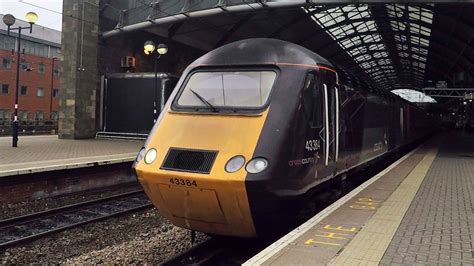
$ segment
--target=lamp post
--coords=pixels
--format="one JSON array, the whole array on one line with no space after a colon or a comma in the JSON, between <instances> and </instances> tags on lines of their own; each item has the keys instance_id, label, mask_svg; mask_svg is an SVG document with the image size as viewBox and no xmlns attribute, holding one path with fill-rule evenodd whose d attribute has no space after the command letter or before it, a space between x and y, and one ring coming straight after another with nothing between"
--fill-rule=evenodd
<instances>
[{"instance_id":1,"label":"lamp post","mask_svg":"<svg viewBox=\"0 0 474 266\"><path fill-rule=\"evenodd\" d=\"M52 117L52 110L53 94L54 88L53 90L54 82L54 63L57 58L56 57L52 57L52 61L51 68L52 66L51 75L51 86L50 103L50 108L49 112L50 120Z\"/></svg>"},{"instance_id":2,"label":"lamp post","mask_svg":"<svg viewBox=\"0 0 474 266\"><path fill-rule=\"evenodd\" d=\"M168 52L168 47L164 44L159 44L157 47L153 41L146 41L144 44L144 52L146 55L150 55L154 53L156 51L157 56L155 57L154 68L154 123L156 122L158 117L157 106L157 86L158 88L157 81L158 80L157 73L157 66L158 60L160 57ZM162 87L162 90L160 102L160 107L161 105L160 112L163 108L164 102L164 91Z\"/></svg>"},{"instance_id":3,"label":"lamp post","mask_svg":"<svg viewBox=\"0 0 474 266\"><path fill-rule=\"evenodd\" d=\"M14 116L12 132L12 147L17 147L18 137L19 124L18 117L18 107L19 85L20 56L21 42L21 33L22 29L29 29L30 33L32 33L33 24L35 24L38 19L37 13L32 12L28 12L25 17L27 21L30 25L29 27L21 27L21 26L14 28L10 28L15 22L16 20L14 16L10 14L4 15L3 22L7 25L8 29L8 35L10 35L10 30L18 30L17 60L16 73L16 90L15 95Z\"/></svg>"}]
</instances>

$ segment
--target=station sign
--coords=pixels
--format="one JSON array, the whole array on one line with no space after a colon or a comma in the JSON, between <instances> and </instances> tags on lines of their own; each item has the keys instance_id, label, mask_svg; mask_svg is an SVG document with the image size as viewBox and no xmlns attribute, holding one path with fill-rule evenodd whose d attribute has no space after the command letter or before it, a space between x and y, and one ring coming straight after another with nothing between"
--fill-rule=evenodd
<instances>
[{"instance_id":1,"label":"station sign","mask_svg":"<svg viewBox=\"0 0 474 266\"><path fill-rule=\"evenodd\" d=\"M445 81L438 81L436 84L436 88L447 88L447 82Z\"/></svg>"}]
</instances>

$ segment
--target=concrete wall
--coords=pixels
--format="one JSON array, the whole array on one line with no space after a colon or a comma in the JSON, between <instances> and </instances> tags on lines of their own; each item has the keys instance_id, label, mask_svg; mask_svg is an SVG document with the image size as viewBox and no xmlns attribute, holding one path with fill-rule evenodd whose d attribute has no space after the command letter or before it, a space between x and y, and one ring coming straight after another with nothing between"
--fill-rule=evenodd
<instances>
[{"instance_id":1,"label":"concrete wall","mask_svg":"<svg viewBox=\"0 0 474 266\"><path fill-rule=\"evenodd\" d=\"M63 10L62 53L61 78L62 90L60 95L59 132L59 137L67 139L77 139L94 137L97 126L96 116L97 92L100 82L97 67L97 53L99 14L99 0L63 0Z\"/></svg>"}]
</instances>

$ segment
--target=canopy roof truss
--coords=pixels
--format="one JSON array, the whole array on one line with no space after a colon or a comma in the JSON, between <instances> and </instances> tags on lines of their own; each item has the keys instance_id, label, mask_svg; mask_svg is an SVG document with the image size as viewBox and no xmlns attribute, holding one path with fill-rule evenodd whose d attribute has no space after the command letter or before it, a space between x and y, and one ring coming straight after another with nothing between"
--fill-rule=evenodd
<instances>
[{"instance_id":1,"label":"canopy roof truss","mask_svg":"<svg viewBox=\"0 0 474 266\"><path fill-rule=\"evenodd\" d=\"M424 80L424 76L430 41L431 27L433 16L432 6L409 6L397 4L390 4L383 7L372 7L368 5L348 5L340 7L335 7L318 13L319 7L303 8L319 26L326 29L328 33L341 48L351 56L359 65L379 86L387 88L408 87L422 87Z\"/></svg>"},{"instance_id":2,"label":"canopy roof truss","mask_svg":"<svg viewBox=\"0 0 474 266\"><path fill-rule=\"evenodd\" d=\"M104 38L130 31L145 31L207 51L227 43L246 38L261 37L278 38L302 45L318 53L330 61L347 69L356 75L384 89L421 89L439 80L445 80L452 86L474 86L473 74L474 52L473 44L474 32L474 5L465 0L453 1L363 1L327 0L189 0L182 1L169 0L101 0L102 15L111 19L116 26L102 29ZM114 10L106 8L114 4Z\"/></svg>"}]
</instances>

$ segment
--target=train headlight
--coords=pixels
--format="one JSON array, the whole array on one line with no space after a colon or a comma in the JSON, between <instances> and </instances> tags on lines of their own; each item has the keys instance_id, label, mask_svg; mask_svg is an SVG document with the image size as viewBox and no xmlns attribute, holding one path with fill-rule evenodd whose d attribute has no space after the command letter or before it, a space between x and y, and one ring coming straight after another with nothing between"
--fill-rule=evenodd
<instances>
[{"instance_id":1,"label":"train headlight","mask_svg":"<svg viewBox=\"0 0 474 266\"><path fill-rule=\"evenodd\" d=\"M156 149L152 148L148 150L145 156L145 163L147 164L151 164L155 160L157 156L157 152Z\"/></svg>"},{"instance_id":2,"label":"train headlight","mask_svg":"<svg viewBox=\"0 0 474 266\"><path fill-rule=\"evenodd\" d=\"M225 170L230 173L233 173L237 171L242 168L242 167L245 163L245 158L242 156L240 155L232 157L225 165Z\"/></svg>"},{"instance_id":3,"label":"train headlight","mask_svg":"<svg viewBox=\"0 0 474 266\"><path fill-rule=\"evenodd\" d=\"M264 158L258 157L260 158L255 158L250 161L249 162L246 167L247 172L252 173L258 173L264 170L268 167L268 161Z\"/></svg>"},{"instance_id":4,"label":"train headlight","mask_svg":"<svg viewBox=\"0 0 474 266\"><path fill-rule=\"evenodd\" d=\"M144 148L145 147L141 148L135 160L135 162L139 162L140 161L144 158L146 149Z\"/></svg>"}]
</instances>

